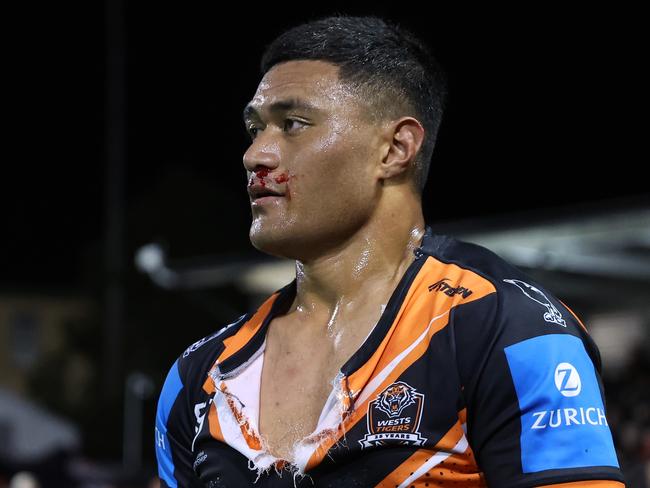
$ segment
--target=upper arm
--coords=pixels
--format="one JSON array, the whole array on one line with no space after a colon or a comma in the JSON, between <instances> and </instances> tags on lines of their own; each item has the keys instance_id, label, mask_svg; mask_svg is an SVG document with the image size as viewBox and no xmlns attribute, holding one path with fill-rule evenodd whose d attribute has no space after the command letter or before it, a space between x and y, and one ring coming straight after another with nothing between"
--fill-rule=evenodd
<instances>
[{"instance_id":1,"label":"upper arm","mask_svg":"<svg viewBox=\"0 0 650 488\"><path fill-rule=\"evenodd\" d=\"M535 286L534 290L507 283L497 286L497 292L487 297L472 310L464 310L455 319L459 367L468 411L468 436L489 485L527 487L576 482L581 486L588 481L607 480L603 486L615 486L622 478L606 416L597 349L577 320L555 297Z\"/></svg>"},{"instance_id":2,"label":"upper arm","mask_svg":"<svg viewBox=\"0 0 650 488\"><path fill-rule=\"evenodd\" d=\"M193 455L191 449L192 426L188 420L192 414L184 400L185 389L179 369L179 361L176 361L169 371L159 398L156 417L155 436L155 447L159 476L162 488L176 488L196 486L197 481L192 466Z\"/></svg>"}]
</instances>

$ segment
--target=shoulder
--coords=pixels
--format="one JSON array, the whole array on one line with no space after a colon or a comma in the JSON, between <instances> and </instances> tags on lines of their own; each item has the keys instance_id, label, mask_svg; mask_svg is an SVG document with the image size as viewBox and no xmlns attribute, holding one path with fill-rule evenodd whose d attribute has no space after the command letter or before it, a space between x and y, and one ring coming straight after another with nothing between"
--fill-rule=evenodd
<instances>
[{"instance_id":1,"label":"shoulder","mask_svg":"<svg viewBox=\"0 0 650 488\"><path fill-rule=\"evenodd\" d=\"M486 247L446 235L433 235L424 251L443 266L456 266L464 270L467 275L473 275L490 283L498 293L508 295L512 290L511 286L513 279L526 289L531 287L518 282L534 283L534 280L520 269L510 263ZM535 287L539 289L543 288L539 283L535 283Z\"/></svg>"},{"instance_id":2,"label":"shoulder","mask_svg":"<svg viewBox=\"0 0 650 488\"><path fill-rule=\"evenodd\" d=\"M224 340L233 335L245 324L252 314L249 312L241 316L232 322L224 326L191 344L181 353L172 367L178 369L178 376L184 385L194 384L200 388L214 362L224 349Z\"/></svg>"},{"instance_id":3,"label":"shoulder","mask_svg":"<svg viewBox=\"0 0 650 488\"><path fill-rule=\"evenodd\" d=\"M159 395L157 408L156 427L161 437L158 444L164 448L168 425L176 426L189 432L190 426L187 422L187 418L193 418L192 405L205 401L206 393L202 387L214 362L224 347L222 341L232 334L247 320L248 314L244 314L238 319L188 346L171 365Z\"/></svg>"},{"instance_id":4,"label":"shoulder","mask_svg":"<svg viewBox=\"0 0 650 488\"><path fill-rule=\"evenodd\" d=\"M492 326L510 329L524 328L520 331L524 334L537 332L544 333L556 328L560 331L582 335L585 331L584 326L578 318L553 292L524 272L484 246L464 241L445 235L433 235L425 252L447 270L451 267L459 268L466 283L490 289L494 293L483 293L481 301L469 308L480 308L482 313L493 317ZM482 321L480 325L485 328L487 321Z\"/></svg>"},{"instance_id":5,"label":"shoulder","mask_svg":"<svg viewBox=\"0 0 650 488\"><path fill-rule=\"evenodd\" d=\"M165 380L159 397L158 408L158 414L163 416L165 421L172 411L179 398L185 398L188 402L183 402L179 405L192 403L195 399L203 396L203 386L208 374L216 359L224 348L223 341L245 323L250 314L244 314L236 320L188 346L171 365Z\"/></svg>"},{"instance_id":6,"label":"shoulder","mask_svg":"<svg viewBox=\"0 0 650 488\"><path fill-rule=\"evenodd\" d=\"M443 235L433 235L428 248L423 250L434 260L435 266L430 267L431 276L427 277L431 282L440 283L441 278L452 278L444 284L447 294L458 293L471 294L466 298L457 294L450 318L457 364L462 378L466 381L480 373L492 358L503 365L512 365L520 359L525 362L540 354L550 357L566 354L583 362L588 358L597 371L601 371L601 360L599 351L580 318L549 289L515 266L485 247Z\"/></svg>"},{"instance_id":7,"label":"shoulder","mask_svg":"<svg viewBox=\"0 0 650 488\"><path fill-rule=\"evenodd\" d=\"M181 482L188 487L193 474L191 467L192 452L191 447L197 428L204 417L209 400L208 392L203 387L209 371L218 354L223 350L223 340L244 324L247 318L246 314L236 320L192 344L183 351L170 368L159 396L156 414L155 429L155 447L159 474L164 486L175 486Z\"/></svg>"},{"instance_id":8,"label":"shoulder","mask_svg":"<svg viewBox=\"0 0 650 488\"><path fill-rule=\"evenodd\" d=\"M502 276L509 275L518 270L514 266L489 249L481 245L462 240L449 235L437 234L432 234L425 242L422 248L424 252L444 263L457 265L465 269L470 270L487 279L496 279Z\"/></svg>"}]
</instances>

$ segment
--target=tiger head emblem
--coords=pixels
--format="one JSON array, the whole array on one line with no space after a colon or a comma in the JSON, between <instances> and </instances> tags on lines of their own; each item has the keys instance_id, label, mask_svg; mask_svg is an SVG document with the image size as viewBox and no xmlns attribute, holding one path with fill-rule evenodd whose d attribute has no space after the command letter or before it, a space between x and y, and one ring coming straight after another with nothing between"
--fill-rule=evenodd
<instances>
[{"instance_id":1,"label":"tiger head emblem","mask_svg":"<svg viewBox=\"0 0 650 488\"><path fill-rule=\"evenodd\" d=\"M414 389L408 385L402 382L395 382L387 388L379 395L378 400L375 404L376 408L385 413L390 417L399 417L404 409L415 402L414 393L413 395Z\"/></svg>"}]
</instances>

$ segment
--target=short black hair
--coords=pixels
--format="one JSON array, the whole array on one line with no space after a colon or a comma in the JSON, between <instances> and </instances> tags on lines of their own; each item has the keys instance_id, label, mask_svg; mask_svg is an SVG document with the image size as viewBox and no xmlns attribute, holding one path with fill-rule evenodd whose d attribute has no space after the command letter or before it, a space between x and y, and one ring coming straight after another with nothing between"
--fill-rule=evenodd
<instances>
[{"instance_id":1,"label":"short black hair","mask_svg":"<svg viewBox=\"0 0 650 488\"><path fill-rule=\"evenodd\" d=\"M329 62L339 67L339 79L353 87L359 89L371 103L375 115L381 118L411 115L418 119L425 129L425 138L414 163L414 181L417 189L422 192L427 179L431 159L443 113L447 90L446 77L442 68L426 46L414 34L398 25L374 16L363 17L336 15L308 22L294 27L281 34L268 45L261 59L261 71L263 76L274 66L282 62L298 60L320 60Z\"/></svg>"}]
</instances>

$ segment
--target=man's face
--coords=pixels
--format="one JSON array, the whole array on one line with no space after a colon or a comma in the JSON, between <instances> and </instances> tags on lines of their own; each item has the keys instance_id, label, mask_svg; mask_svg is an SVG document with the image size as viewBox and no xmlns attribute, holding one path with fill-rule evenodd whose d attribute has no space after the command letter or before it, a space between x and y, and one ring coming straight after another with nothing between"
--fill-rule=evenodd
<instances>
[{"instance_id":1,"label":"man's face","mask_svg":"<svg viewBox=\"0 0 650 488\"><path fill-rule=\"evenodd\" d=\"M380 130L368 115L368 109L346 85L338 80L338 68L326 61L286 61L269 70L260 83L254 97L245 110L245 124L253 139L243 158L248 177L248 189L251 196L252 222L249 238L255 247L269 254L304 260L320 255L342 244L369 219L379 195Z\"/></svg>"}]
</instances>

